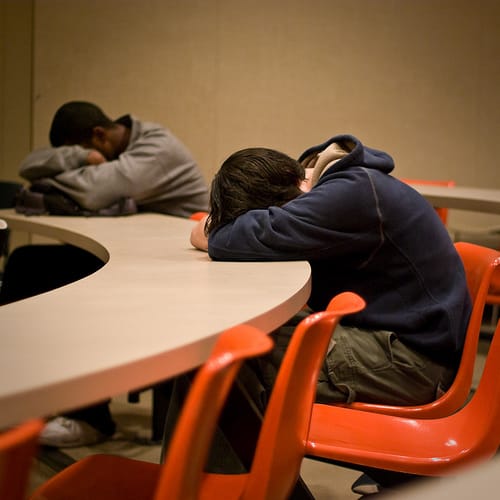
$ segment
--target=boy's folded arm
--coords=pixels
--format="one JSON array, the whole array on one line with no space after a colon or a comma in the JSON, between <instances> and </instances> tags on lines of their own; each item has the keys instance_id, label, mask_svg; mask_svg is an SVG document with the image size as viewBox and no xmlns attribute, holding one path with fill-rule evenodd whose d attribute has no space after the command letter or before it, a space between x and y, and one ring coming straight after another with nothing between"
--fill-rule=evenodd
<instances>
[{"instance_id":1,"label":"boy's folded arm","mask_svg":"<svg viewBox=\"0 0 500 500\"><path fill-rule=\"evenodd\" d=\"M208 238L205 232L205 224L208 216L205 216L199 221L197 223L192 229L190 239L190 243L196 248L203 251L208 251Z\"/></svg>"}]
</instances>

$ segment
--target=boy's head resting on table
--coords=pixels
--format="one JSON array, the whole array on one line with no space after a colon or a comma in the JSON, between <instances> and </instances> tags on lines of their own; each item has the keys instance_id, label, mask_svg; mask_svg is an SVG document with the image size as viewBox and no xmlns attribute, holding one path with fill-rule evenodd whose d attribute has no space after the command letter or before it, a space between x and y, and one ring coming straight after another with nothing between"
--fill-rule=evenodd
<instances>
[{"instance_id":1,"label":"boy's head resting on table","mask_svg":"<svg viewBox=\"0 0 500 500\"><path fill-rule=\"evenodd\" d=\"M50 144L54 147L77 145L101 153L104 162L116 159L128 146L130 134L130 130L122 124L118 123L110 118L95 104L82 101L72 101L62 105L56 112L53 118L49 134Z\"/></svg>"},{"instance_id":2,"label":"boy's head resting on table","mask_svg":"<svg viewBox=\"0 0 500 500\"><path fill-rule=\"evenodd\" d=\"M212 182L210 196L210 214L207 220L206 229L208 233L220 226L226 224L246 212L253 209L264 209L270 206L281 206L302 193L300 186L305 178L305 169L300 163L285 154L275 150L266 148L247 148L234 153L224 161Z\"/></svg>"}]
</instances>

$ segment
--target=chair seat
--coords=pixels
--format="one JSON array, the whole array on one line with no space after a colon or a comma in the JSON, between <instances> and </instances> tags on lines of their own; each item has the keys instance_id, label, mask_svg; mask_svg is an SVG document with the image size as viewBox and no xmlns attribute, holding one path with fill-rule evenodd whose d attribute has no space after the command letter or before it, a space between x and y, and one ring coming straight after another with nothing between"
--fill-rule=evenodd
<instances>
[{"instance_id":1,"label":"chair seat","mask_svg":"<svg viewBox=\"0 0 500 500\"><path fill-rule=\"evenodd\" d=\"M6 429L0 431L0 499L4 500L25 500L29 476L38 448L39 435L45 424L42 419L34 419L25 421L17 426Z\"/></svg>"},{"instance_id":2,"label":"chair seat","mask_svg":"<svg viewBox=\"0 0 500 500\"><path fill-rule=\"evenodd\" d=\"M109 500L117 499L124 500L130 500L153 499L160 472L160 466L154 463L136 460L120 456L100 454L85 457L57 474L56 480L49 479L44 485L43 494L52 500L105 498Z\"/></svg>"},{"instance_id":3,"label":"chair seat","mask_svg":"<svg viewBox=\"0 0 500 500\"><path fill-rule=\"evenodd\" d=\"M98 454L85 457L59 473L52 488L50 478L44 486L43 494L52 500L89 500L96 499L117 500L153 500L161 471L159 464L113 455ZM248 476L247 474L234 475L230 474L214 474L204 473L202 481L202 486L200 499L213 500L234 499L239 498Z\"/></svg>"},{"instance_id":4,"label":"chair seat","mask_svg":"<svg viewBox=\"0 0 500 500\"><path fill-rule=\"evenodd\" d=\"M410 474L433 476L443 476L457 473L463 467L491 458L497 453L500 442L500 379L497 374L500 363L500 321L493 336L479 384L472 398L456 412L446 417L426 419L415 419L350 409L331 405L314 404L306 447L306 456L334 462L343 462Z\"/></svg>"},{"instance_id":5,"label":"chair seat","mask_svg":"<svg viewBox=\"0 0 500 500\"><path fill-rule=\"evenodd\" d=\"M306 455L312 458L329 457L337 461L354 463L366 466L413 474L433 476L442 476L455 473L463 458L468 464L471 460L470 451L482 437L483 429L471 429L457 436L457 429L462 424L466 427L467 421L460 415L439 419L413 419L353 410L347 408L316 404L313 410L310 433L308 437ZM477 459L486 458L492 455L482 448L475 451Z\"/></svg>"}]
</instances>

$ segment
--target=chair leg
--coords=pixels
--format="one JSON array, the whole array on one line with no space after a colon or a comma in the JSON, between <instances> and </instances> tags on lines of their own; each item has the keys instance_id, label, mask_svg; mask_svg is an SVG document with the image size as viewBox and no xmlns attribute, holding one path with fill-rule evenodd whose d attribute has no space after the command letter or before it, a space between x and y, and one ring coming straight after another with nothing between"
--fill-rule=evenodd
<instances>
[{"instance_id":1,"label":"chair leg","mask_svg":"<svg viewBox=\"0 0 500 500\"><path fill-rule=\"evenodd\" d=\"M500 307L498 304L494 304L493 306L492 304L491 323L492 327L495 328L498 322L499 316L499 311Z\"/></svg>"},{"instance_id":2,"label":"chair leg","mask_svg":"<svg viewBox=\"0 0 500 500\"><path fill-rule=\"evenodd\" d=\"M191 386L191 380L188 374L184 374L173 378L171 396L167 408L164 427L162 430L162 442L160 459L160 463L163 463L170 441L173 435L178 418L183 404Z\"/></svg>"},{"instance_id":3,"label":"chair leg","mask_svg":"<svg viewBox=\"0 0 500 500\"><path fill-rule=\"evenodd\" d=\"M128 392L127 397L127 402L134 404L140 402L140 394L146 390L152 389L152 402L151 431L151 440L158 443L162 441L164 430L166 417L168 408L172 394L173 381L166 381L150 387L143 388L135 391Z\"/></svg>"},{"instance_id":4,"label":"chair leg","mask_svg":"<svg viewBox=\"0 0 500 500\"><path fill-rule=\"evenodd\" d=\"M140 400L140 395L141 391L132 391L134 392L129 392L127 396L127 401L130 403L135 404L139 402Z\"/></svg>"},{"instance_id":5,"label":"chair leg","mask_svg":"<svg viewBox=\"0 0 500 500\"><path fill-rule=\"evenodd\" d=\"M152 421L152 442L161 442L163 437L166 417L168 408L172 394L173 387L173 383L171 380L153 386Z\"/></svg>"}]
</instances>

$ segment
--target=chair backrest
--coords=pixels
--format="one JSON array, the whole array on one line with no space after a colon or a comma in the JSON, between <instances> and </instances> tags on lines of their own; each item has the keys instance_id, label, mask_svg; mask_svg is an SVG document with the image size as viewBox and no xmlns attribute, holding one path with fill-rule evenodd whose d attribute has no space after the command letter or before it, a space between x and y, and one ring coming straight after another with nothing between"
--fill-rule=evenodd
<instances>
[{"instance_id":1,"label":"chair backrest","mask_svg":"<svg viewBox=\"0 0 500 500\"><path fill-rule=\"evenodd\" d=\"M195 221L199 221L209 214L207 213L209 212L202 211L198 211L200 212L196 212L190 215L190 219Z\"/></svg>"},{"instance_id":2,"label":"chair backrest","mask_svg":"<svg viewBox=\"0 0 500 500\"><path fill-rule=\"evenodd\" d=\"M345 292L333 298L330 310L312 314L304 319L297 325L284 357L267 406L248 481L242 498L250 500L272 500L280 498L288 498L299 476L310 422L312 407L315 398L318 373L332 334L342 316L360 311L366 306L364 300L354 293Z\"/></svg>"},{"instance_id":3,"label":"chair backrest","mask_svg":"<svg viewBox=\"0 0 500 500\"><path fill-rule=\"evenodd\" d=\"M439 398L431 403L415 406L402 406L355 402L348 405L342 405L354 409L407 417L424 418L436 418L450 415L462 406L470 393L483 315L489 286L494 270L500 268L500 252L493 249L465 242L458 242L454 244L462 260L465 270L468 288L473 304L473 308L469 320L461 361L453 383L449 389Z\"/></svg>"},{"instance_id":4,"label":"chair backrest","mask_svg":"<svg viewBox=\"0 0 500 500\"><path fill-rule=\"evenodd\" d=\"M473 303L473 309L471 318L481 321L484 310L485 300L493 282L498 276L500 279L500 251L487 247L466 242L456 242L455 247L461 258L464 265L469 292Z\"/></svg>"},{"instance_id":5,"label":"chair backrest","mask_svg":"<svg viewBox=\"0 0 500 500\"><path fill-rule=\"evenodd\" d=\"M26 497L28 481L34 458L37 452L39 435L44 425L43 419L33 419L0 433L0 498L7 500L24 500Z\"/></svg>"},{"instance_id":6,"label":"chair backrest","mask_svg":"<svg viewBox=\"0 0 500 500\"><path fill-rule=\"evenodd\" d=\"M457 404L463 398L462 404L468 395L470 390L473 374L484 311L490 285L494 273L500 269L500 251L467 242L456 242L455 246L464 264L468 288L473 302L473 306L468 325L460 366L454 381L448 392L456 394Z\"/></svg>"},{"instance_id":7,"label":"chair backrest","mask_svg":"<svg viewBox=\"0 0 500 500\"><path fill-rule=\"evenodd\" d=\"M462 433L469 442L464 448L471 449L472 456L471 460L477 460L489 458L495 455L500 445L500 378L498 372L500 364L500 320L497 325L490 345L481 377L477 388L470 402L460 411L455 416L459 425L454 424Z\"/></svg>"},{"instance_id":8,"label":"chair backrest","mask_svg":"<svg viewBox=\"0 0 500 500\"><path fill-rule=\"evenodd\" d=\"M240 325L224 331L218 338L209 358L198 371L184 404L165 458L164 464L155 495L156 499L174 498L197 499L202 485L202 477L218 418L233 382L244 360L255 356L262 355L270 351L273 345L271 338L260 330L248 325Z\"/></svg>"},{"instance_id":9,"label":"chair backrest","mask_svg":"<svg viewBox=\"0 0 500 500\"><path fill-rule=\"evenodd\" d=\"M455 182L451 180L431 180L413 179L409 179L405 178L400 180L409 185L415 184L432 185L450 187L455 187ZM441 207L434 207L436 212L442 221L445 226L448 220L448 209Z\"/></svg>"}]
</instances>

